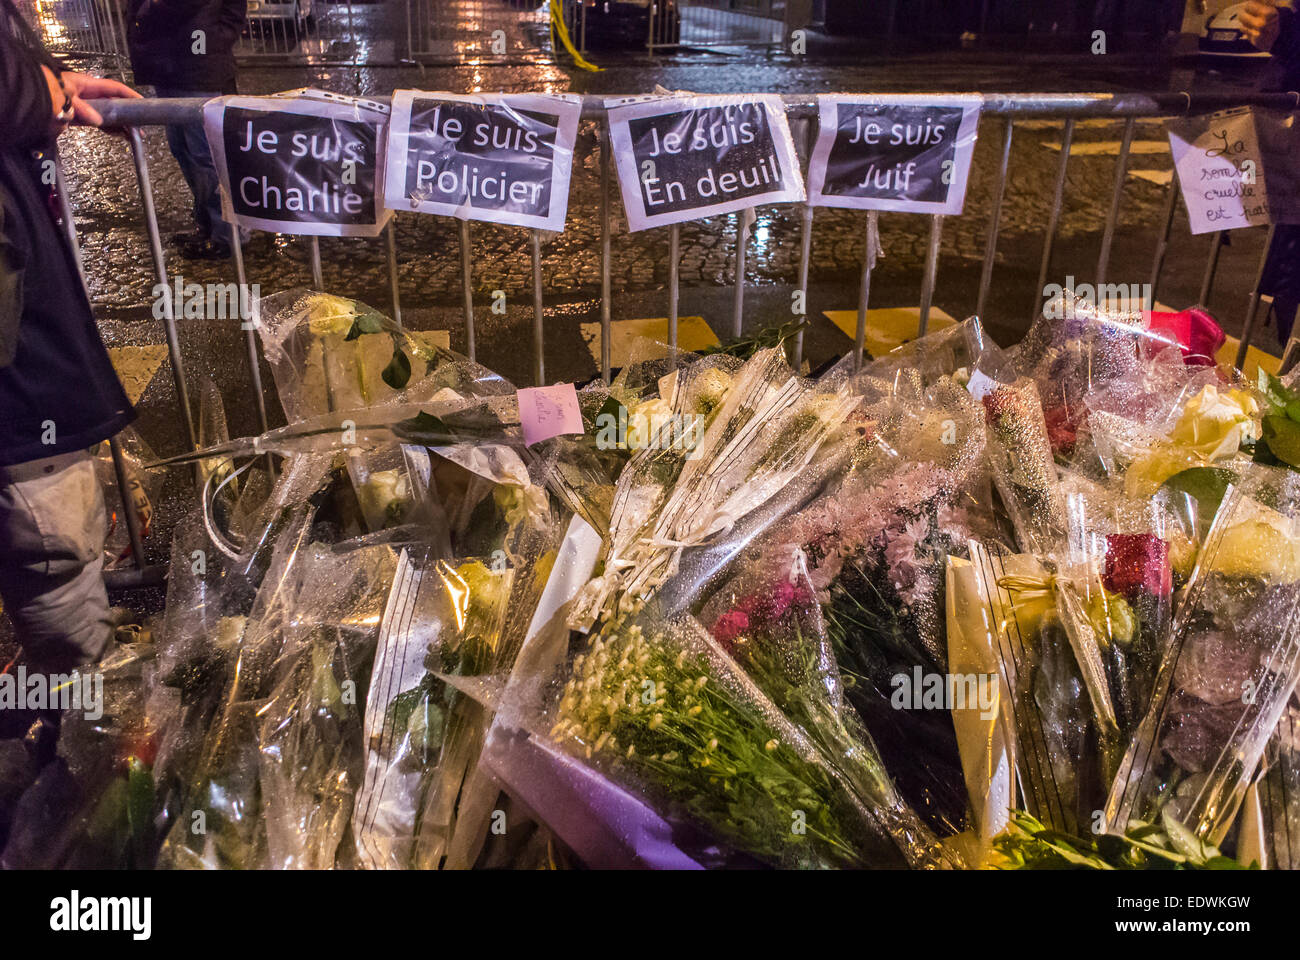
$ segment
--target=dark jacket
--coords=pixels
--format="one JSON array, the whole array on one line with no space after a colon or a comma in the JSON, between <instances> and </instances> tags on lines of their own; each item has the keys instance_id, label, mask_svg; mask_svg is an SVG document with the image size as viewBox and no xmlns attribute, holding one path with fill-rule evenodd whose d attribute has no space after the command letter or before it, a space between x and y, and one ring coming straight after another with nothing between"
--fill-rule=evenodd
<instances>
[{"instance_id":1,"label":"dark jacket","mask_svg":"<svg viewBox=\"0 0 1300 960\"><path fill-rule=\"evenodd\" d=\"M70 247L56 215L57 199L49 182L56 149L51 134L53 111L41 64L59 69L22 23L9 0L0 0L0 159L0 245L3 249L3 285L10 297L0 299L0 343L9 342L12 349L0 351L0 407L0 465L10 465L86 448L117 433L136 416L114 372L99 333Z\"/></svg>"},{"instance_id":2,"label":"dark jacket","mask_svg":"<svg viewBox=\"0 0 1300 960\"><path fill-rule=\"evenodd\" d=\"M1273 46L1269 73L1264 89L1279 91L1300 91L1300 15L1290 8L1279 8L1279 35Z\"/></svg>"},{"instance_id":3,"label":"dark jacket","mask_svg":"<svg viewBox=\"0 0 1300 960\"><path fill-rule=\"evenodd\" d=\"M246 0L127 0L127 38L135 82L157 87L234 94L236 72L234 50L246 19ZM198 44L195 31L202 31L202 45Z\"/></svg>"}]
</instances>

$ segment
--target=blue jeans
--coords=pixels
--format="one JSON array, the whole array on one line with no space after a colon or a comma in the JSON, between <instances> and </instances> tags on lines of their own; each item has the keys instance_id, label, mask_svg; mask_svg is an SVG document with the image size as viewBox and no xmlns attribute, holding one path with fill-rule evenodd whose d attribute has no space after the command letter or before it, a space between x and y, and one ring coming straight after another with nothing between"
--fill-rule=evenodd
<instances>
[{"instance_id":1,"label":"blue jeans","mask_svg":"<svg viewBox=\"0 0 1300 960\"><path fill-rule=\"evenodd\" d=\"M168 125L166 134L169 147L179 166L193 196L193 217L200 233L214 240L227 243L232 242L232 226L222 220L219 179L200 119L190 123ZM158 98L195 98L210 99L221 95L215 92L173 88L154 88ZM241 242L247 242L248 231L241 230Z\"/></svg>"}]
</instances>

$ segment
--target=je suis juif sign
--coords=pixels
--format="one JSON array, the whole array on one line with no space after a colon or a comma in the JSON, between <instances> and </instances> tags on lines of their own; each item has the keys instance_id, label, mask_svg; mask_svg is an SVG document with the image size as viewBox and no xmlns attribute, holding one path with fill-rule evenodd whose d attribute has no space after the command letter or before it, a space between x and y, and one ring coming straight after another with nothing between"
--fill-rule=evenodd
<instances>
[{"instance_id":1,"label":"je suis juif sign","mask_svg":"<svg viewBox=\"0 0 1300 960\"><path fill-rule=\"evenodd\" d=\"M204 128L222 186L224 219L248 228L291 234L335 236L376 236L392 215L382 207L382 153L388 119L388 107L382 103L313 90L303 90L269 97L221 97L204 105Z\"/></svg>"},{"instance_id":2,"label":"je suis juif sign","mask_svg":"<svg viewBox=\"0 0 1300 960\"><path fill-rule=\"evenodd\" d=\"M819 206L939 214L959 214L962 210L982 101L978 96L931 97L927 96L865 97L828 95L819 97L819 135L809 167L809 202Z\"/></svg>"}]
</instances>

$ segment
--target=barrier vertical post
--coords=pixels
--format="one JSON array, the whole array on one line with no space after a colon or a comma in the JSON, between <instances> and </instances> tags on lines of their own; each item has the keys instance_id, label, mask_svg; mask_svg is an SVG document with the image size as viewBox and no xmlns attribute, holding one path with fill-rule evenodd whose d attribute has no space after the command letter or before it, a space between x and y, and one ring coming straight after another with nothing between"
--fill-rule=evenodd
<instances>
[{"instance_id":1,"label":"barrier vertical post","mask_svg":"<svg viewBox=\"0 0 1300 960\"><path fill-rule=\"evenodd\" d=\"M1099 287L1105 283L1114 235L1120 209L1127 170L1127 163L1133 139L1136 122L1136 117L1128 117L1125 122L1119 154L1116 163L1115 176L1110 206L1104 228L1096 275L1096 282Z\"/></svg>"},{"instance_id":2,"label":"barrier vertical post","mask_svg":"<svg viewBox=\"0 0 1300 960\"><path fill-rule=\"evenodd\" d=\"M1053 196L1053 202L1048 222L1038 278L1037 288L1034 292L1034 304L1031 317L1038 312L1050 264L1062 203L1070 153L1075 127L1075 120L1071 118L1066 120L1062 141L1061 157L1059 161Z\"/></svg>"},{"instance_id":3,"label":"barrier vertical post","mask_svg":"<svg viewBox=\"0 0 1300 960\"><path fill-rule=\"evenodd\" d=\"M137 570L144 569L145 560L138 518L128 497L129 484L119 440L114 436L109 439L110 453L113 461L120 498L127 527L133 563ZM71 249L80 282L89 303L89 292L75 226L74 217L61 165L56 165L56 188L59 199L65 235Z\"/></svg>"},{"instance_id":4,"label":"barrier vertical post","mask_svg":"<svg viewBox=\"0 0 1300 960\"><path fill-rule=\"evenodd\" d=\"M983 319L985 305L990 288L996 252L1000 223L1000 216L1003 205L1013 137L1014 122L1009 116L1004 122L1004 133L1002 150L997 178L994 189L991 216L976 306L975 315Z\"/></svg>"},{"instance_id":5,"label":"barrier vertical post","mask_svg":"<svg viewBox=\"0 0 1300 960\"><path fill-rule=\"evenodd\" d=\"M255 307L256 317L241 318L241 325L245 333L245 343L249 366L250 375L261 431L265 432L269 429L260 369L256 329L260 322L260 307ZM248 289L242 246L238 241L230 245L236 272L237 283L241 292ZM236 229L235 240L239 239Z\"/></svg>"},{"instance_id":6,"label":"barrier vertical post","mask_svg":"<svg viewBox=\"0 0 1300 960\"><path fill-rule=\"evenodd\" d=\"M471 241L469 220L461 220L459 224L459 233L461 260L461 274L464 318L466 331L467 355L471 361L476 361L476 347L471 276Z\"/></svg>"},{"instance_id":7,"label":"barrier vertical post","mask_svg":"<svg viewBox=\"0 0 1300 960\"><path fill-rule=\"evenodd\" d=\"M395 228L395 215L390 219L385 231L387 261L389 274L394 323L399 327L403 326L401 311L397 258Z\"/></svg>"},{"instance_id":8,"label":"barrier vertical post","mask_svg":"<svg viewBox=\"0 0 1300 960\"><path fill-rule=\"evenodd\" d=\"M741 336L743 327L744 294L747 245L749 233L750 219L753 215L752 207L737 211L737 249L735 273L735 291L733 305L732 335L737 338Z\"/></svg>"},{"instance_id":9,"label":"barrier vertical post","mask_svg":"<svg viewBox=\"0 0 1300 960\"><path fill-rule=\"evenodd\" d=\"M918 331L917 337L924 336L927 332L938 268L938 259L940 251L942 227L944 218L942 214L933 214L931 218L930 235L922 287Z\"/></svg>"},{"instance_id":10,"label":"barrier vertical post","mask_svg":"<svg viewBox=\"0 0 1300 960\"><path fill-rule=\"evenodd\" d=\"M313 285L318 290L324 291L324 283L319 241L318 236L310 236L309 241L310 263Z\"/></svg>"},{"instance_id":11,"label":"barrier vertical post","mask_svg":"<svg viewBox=\"0 0 1300 960\"><path fill-rule=\"evenodd\" d=\"M670 225L669 247L669 299L668 340L670 349L675 358L678 345L679 302L680 223L674 223Z\"/></svg>"},{"instance_id":12,"label":"barrier vertical post","mask_svg":"<svg viewBox=\"0 0 1300 960\"><path fill-rule=\"evenodd\" d=\"M165 292L170 289L146 157L139 128L129 127L127 133L136 173L156 277ZM192 450L197 444L196 434L182 359L172 299L168 294L162 298L164 328L178 402L182 409L188 442Z\"/></svg>"},{"instance_id":13,"label":"barrier vertical post","mask_svg":"<svg viewBox=\"0 0 1300 960\"><path fill-rule=\"evenodd\" d=\"M1150 282L1152 310L1158 297L1158 289L1169 244L1181 189L1179 179L1174 175L1171 182L1165 213L1163 229L1158 238L1152 269Z\"/></svg>"},{"instance_id":14,"label":"barrier vertical post","mask_svg":"<svg viewBox=\"0 0 1300 960\"><path fill-rule=\"evenodd\" d=\"M1207 307L1217 271L1218 263L1225 235L1225 231L1217 231L1213 238L1210 252L1202 282L1198 300L1198 304L1203 307Z\"/></svg>"},{"instance_id":15,"label":"barrier vertical post","mask_svg":"<svg viewBox=\"0 0 1300 960\"><path fill-rule=\"evenodd\" d=\"M1239 372L1243 369L1260 305L1264 306L1266 310L1271 307L1272 296L1261 296L1260 288L1271 251L1276 229L1275 225L1270 225L1251 294L1234 365Z\"/></svg>"},{"instance_id":16,"label":"barrier vertical post","mask_svg":"<svg viewBox=\"0 0 1300 960\"><path fill-rule=\"evenodd\" d=\"M611 218L612 214L610 195L611 165L611 142L608 130L603 121L598 121L598 134L600 154L601 200L601 288L600 311L601 341L601 367L603 380L607 385L611 379L611 246Z\"/></svg>"},{"instance_id":17,"label":"barrier vertical post","mask_svg":"<svg viewBox=\"0 0 1300 960\"><path fill-rule=\"evenodd\" d=\"M865 347L865 338L867 314L870 292L871 275L875 263L876 245L878 241L878 210L868 210L863 263L860 281L854 354L854 370L859 369L862 363Z\"/></svg>"},{"instance_id":18,"label":"barrier vertical post","mask_svg":"<svg viewBox=\"0 0 1300 960\"><path fill-rule=\"evenodd\" d=\"M540 243L540 232L536 229L531 229L530 234L532 261L534 318L533 319L533 341L535 360L535 379L537 387L545 384L544 361L544 342L543 321L544 311L542 287L542 277Z\"/></svg>"}]
</instances>

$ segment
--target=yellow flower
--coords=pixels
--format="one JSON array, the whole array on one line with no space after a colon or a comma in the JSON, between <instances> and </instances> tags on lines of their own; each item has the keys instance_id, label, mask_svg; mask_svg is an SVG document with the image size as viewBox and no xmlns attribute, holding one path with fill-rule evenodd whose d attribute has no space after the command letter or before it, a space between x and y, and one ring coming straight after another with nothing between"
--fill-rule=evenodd
<instances>
[{"instance_id":1,"label":"yellow flower","mask_svg":"<svg viewBox=\"0 0 1300 960\"><path fill-rule=\"evenodd\" d=\"M1261 506L1253 516L1226 529L1213 555L1208 558L1207 569L1227 576L1266 578L1282 584L1300 580L1300 539L1296 535L1294 523L1287 517Z\"/></svg>"},{"instance_id":2,"label":"yellow flower","mask_svg":"<svg viewBox=\"0 0 1300 960\"><path fill-rule=\"evenodd\" d=\"M1134 497L1149 497L1168 478L1190 467L1205 465L1235 456L1242 443L1257 439L1259 407L1248 391L1238 389L1222 390L1213 385L1207 385L1188 401L1178 421L1169 433L1167 442L1157 443L1133 460L1125 474L1126 493Z\"/></svg>"},{"instance_id":3,"label":"yellow flower","mask_svg":"<svg viewBox=\"0 0 1300 960\"><path fill-rule=\"evenodd\" d=\"M346 334L355 320L355 301L327 294L321 294L312 296L308 314L309 331L314 335L320 337L332 334Z\"/></svg>"},{"instance_id":4,"label":"yellow flower","mask_svg":"<svg viewBox=\"0 0 1300 960\"><path fill-rule=\"evenodd\" d=\"M1235 455L1243 439L1248 437L1259 412L1257 403L1248 392L1238 389L1221 391L1213 385L1207 385L1194 397L1188 401L1178 422L1168 436L1170 441L1177 445L1187 448L1206 460L1214 460Z\"/></svg>"}]
</instances>

